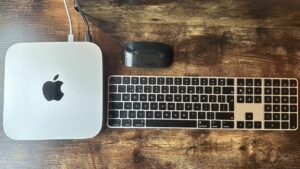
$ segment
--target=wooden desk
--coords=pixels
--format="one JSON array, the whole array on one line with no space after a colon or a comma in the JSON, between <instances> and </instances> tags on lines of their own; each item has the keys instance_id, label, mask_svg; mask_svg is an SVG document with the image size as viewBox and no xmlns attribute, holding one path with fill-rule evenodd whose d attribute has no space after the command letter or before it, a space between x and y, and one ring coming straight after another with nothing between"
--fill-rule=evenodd
<instances>
[{"instance_id":1,"label":"wooden desk","mask_svg":"<svg viewBox=\"0 0 300 169\"><path fill-rule=\"evenodd\" d=\"M106 70L107 74L179 75L220 76L253 76L276 77L293 77L300 78L300 0L234 0L230 1L220 0L213 1L187 0L182 1L144 0L87 0L80 2L89 16L95 42L102 48L107 63ZM300 168L300 130L293 132L239 131L161 130L157 129L145 130L122 130L105 128L95 139L83 140L55 141L12 141L5 136L1 128L0 133L0 168L139 168L265 168ZM62 0L43 1L35 0L0 0L0 75L1 85L0 96L1 110L3 106L3 83L4 61L5 52L10 45L16 42L33 41L65 41L67 32L67 22ZM173 46L175 51L175 62L170 68L150 70L144 69L127 69L122 66L120 58L121 45L130 40L143 40L164 42ZM83 39L84 28L78 14L73 20L76 39ZM0 115L0 124L2 127L2 115ZM73 16L77 15L72 11Z\"/></svg>"}]
</instances>

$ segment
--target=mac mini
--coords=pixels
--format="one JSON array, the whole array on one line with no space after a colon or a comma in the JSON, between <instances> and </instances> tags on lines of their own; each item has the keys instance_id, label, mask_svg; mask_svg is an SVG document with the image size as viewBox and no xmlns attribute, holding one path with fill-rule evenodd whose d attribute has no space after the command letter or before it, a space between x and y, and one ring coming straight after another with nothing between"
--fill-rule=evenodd
<instances>
[{"instance_id":1,"label":"mac mini","mask_svg":"<svg viewBox=\"0 0 300 169\"><path fill-rule=\"evenodd\" d=\"M9 138L17 140L37 140L60 139L85 139L94 137L99 133L102 127L103 113L103 72L102 53L98 46L92 43L86 42L45 42L41 43L19 43L10 47L7 52L5 62L4 98L3 124L5 133Z\"/></svg>"}]
</instances>

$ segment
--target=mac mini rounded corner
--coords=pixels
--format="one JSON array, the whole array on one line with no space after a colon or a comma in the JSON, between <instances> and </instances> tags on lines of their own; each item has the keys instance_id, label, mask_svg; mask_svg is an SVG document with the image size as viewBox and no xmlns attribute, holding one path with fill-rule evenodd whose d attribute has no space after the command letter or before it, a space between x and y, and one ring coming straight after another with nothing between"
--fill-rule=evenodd
<instances>
[{"instance_id":1,"label":"mac mini rounded corner","mask_svg":"<svg viewBox=\"0 0 300 169\"><path fill-rule=\"evenodd\" d=\"M5 64L4 91L3 126L6 135L10 138L17 140L42 140L65 139L83 139L95 137L101 131L103 123L103 69L102 54L100 49L96 44L85 42L42 42L40 43L19 43L11 46L7 51Z\"/></svg>"}]
</instances>

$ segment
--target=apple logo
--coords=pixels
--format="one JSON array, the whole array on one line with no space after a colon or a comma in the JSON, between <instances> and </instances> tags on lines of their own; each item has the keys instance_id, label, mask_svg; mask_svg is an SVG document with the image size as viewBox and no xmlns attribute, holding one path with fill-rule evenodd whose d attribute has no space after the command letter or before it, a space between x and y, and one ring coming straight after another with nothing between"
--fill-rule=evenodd
<instances>
[{"instance_id":1,"label":"apple logo","mask_svg":"<svg viewBox=\"0 0 300 169\"><path fill-rule=\"evenodd\" d=\"M64 94L63 92L62 94L61 87L63 83L62 81L55 81L58 79L59 75L57 74L53 79L53 81L49 81L45 82L42 89L43 91L44 97L49 101L53 100L60 101Z\"/></svg>"}]
</instances>

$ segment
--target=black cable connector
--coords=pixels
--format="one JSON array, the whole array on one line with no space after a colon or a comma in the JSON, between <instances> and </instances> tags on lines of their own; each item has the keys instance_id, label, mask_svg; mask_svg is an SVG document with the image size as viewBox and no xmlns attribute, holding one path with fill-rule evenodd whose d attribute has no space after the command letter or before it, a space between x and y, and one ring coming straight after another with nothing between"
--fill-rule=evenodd
<instances>
[{"instance_id":1,"label":"black cable connector","mask_svg":"<svg viewBox=\"0 0 300 169\"><path fill-rule=\"evenodd\" d=\"M77 0L74 0L74 7L77 12L79 12L81 16L85 23L86 30L85 37L85 41L93 42L92 41L92 36L90 32L89 24L86 17L81 8Z\"/></svg>"}]
</instances>

